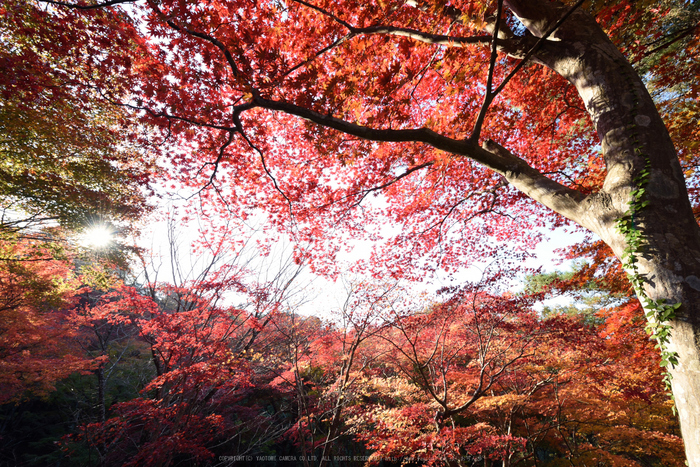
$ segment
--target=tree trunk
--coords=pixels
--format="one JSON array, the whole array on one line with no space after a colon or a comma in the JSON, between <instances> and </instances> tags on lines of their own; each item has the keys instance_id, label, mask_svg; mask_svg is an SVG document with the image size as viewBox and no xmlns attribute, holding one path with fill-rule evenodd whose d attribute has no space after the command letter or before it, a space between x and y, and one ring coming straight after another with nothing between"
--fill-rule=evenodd
<instances>
[{"instance_id":1,"label":"tree trunk","mask_svg":"<svg viewBox=\"0 0 700 467\"><path fill-rule=\"evenodd\" d=\"M682 304L672 322L669 350L677 352L680 363L671 370L673 390L689 465L693 467L700 467L700 232L692 210L679 161L668 132L639 76L591 17L582 11L576 11L544 43L536 54L536 60L561 75L576 87L598 132L607 168L606 179L602 190L581 200L575 208L562 213L552 202L541 201L599 235L622 260L629 238L618 230L617 220L628 212L633 191L640 183L634 179L647 167L650 173L644 200L649 202L632 220L633 228L642 233L642 246L637 253L638 273L643 279L643 291L638 290L638 295L646 294L651 300ZM506 2L534 36L541 37L570 7L538 0L519 0ZM517 173L504 174L516 187L523 184ZM524 191L529 190L535 199L543 197L529 185Z\"/></svg>"},{"instance_id":2,"label":"tree trunk","mask_svg":"<svg viewBox=\"0 0 700 467\"><path fill-rule=\"evenodd\" d=\"M106 385L106 381L104 373L104 367L100 366L95 372L97 379L98 392L97 396L98 422L100 423L104 423L106 419L106 404L105 395Z\"/></svg>"}]
</instances>

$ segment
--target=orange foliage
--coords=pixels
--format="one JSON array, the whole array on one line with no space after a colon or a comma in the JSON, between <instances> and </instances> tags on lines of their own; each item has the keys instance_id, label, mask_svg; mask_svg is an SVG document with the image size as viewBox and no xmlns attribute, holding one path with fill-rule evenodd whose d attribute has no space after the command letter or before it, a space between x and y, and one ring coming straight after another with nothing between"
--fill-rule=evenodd
<instances>
[{"instance_id":1,"label":"orange foliage","mask_svg":"<svg viewBox=\"0 0 700 467\"><path fill-rule=\"evenodd\" d=\"M55 382L76 371L92 368L96 362L91 362L83 357L72 341L75 332L67 318L67 310L76 296L78 284L72 278L71 266L69 262L52 258L52 250L45 245L5 240L0 240L0 403L17 400L30 394L42 396L53 390Z\"/></svg>"}]
</instances>

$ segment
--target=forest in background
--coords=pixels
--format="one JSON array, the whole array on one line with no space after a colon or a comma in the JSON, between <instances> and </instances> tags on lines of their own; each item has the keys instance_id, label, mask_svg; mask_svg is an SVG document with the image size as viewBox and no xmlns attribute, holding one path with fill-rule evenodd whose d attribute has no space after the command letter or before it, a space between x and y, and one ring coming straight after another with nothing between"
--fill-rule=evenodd
<instances>
[{"instance_id":1,"label":"forest in background","mask_svg":"<svg viewBox=\"0 0 700 467\"><path fill-rule=\"evenodd\" d=\"M197 2L9 1L0 7L0 288L0 465L244 465L263 462L278 465L401 465L528 466L533 465L682 466L686 460L680 427L665 378L675 356L663 352L663 323L650 329L638 297L643 286L628 277L611 248L593 235L562 253L573 269L547 274L523 268L519 261L537 241L537 228L572 225L552 211L542 214L511 187L518 182L447 154L425 127L461 141L500 136L541 172L588 195L603 187L608 166L573 87L535 65L518 71L511 43L472 34L481 30L526 36L500 2L381 2L356 15L342 16L352 2L209 2L194 20L186 11ZM697 211L697 8L694 2L592 2L567 5L591 13L636 67L662 113L682 163L693 213ZM169 216L158 211L168 197L186 192L192 199L182 215L169 217L163 257L127 241L150 219ZM303 271L308 269L345 284L341 307L301 313ZM434 298L420 295L413 283L438 269L455 270L479 261L487 265L480 280L442 289ZM354 244L350 239L377 242L371 258L344 271L335 258ZM305 43L286 45L276 30L294 24L315 24ZM90 228L107 226L116 237L104 247L85 246L77 239ZM343 53L370 48L406 60L344 62ZM394 133L422 124L410 137L421 143L415 153ZM388 52L370 40L378 33L402 38ZM340 117L368 127L388 122L372 139ZM473 47L482 62L463 62L454 51ZM384 239L382 216L400 226L400 234ZM229 45L171 19L178 16L192 27L209 27ZM538 308L543 299L567 295L569 304ZM180 242L187 222L198 225L199 237ZM249 236L249 223L266 220L260 236ZM229 26L245 20L259 29L243 32ZM512 80L511 89L492 91L493 81ZM485 84L463 92L458 85L471 79ZM292 245L284 256L273 246ZM412 28L397 26L406 16ZM457 128L474 126L471 136ZM331 38L322 48L317 37Z\"/></svg>"},{"instance_id":2,"label":"forest in background","mask_svg":"<svg viewBox=\"0 0 700 467\"><path fill-rule=\"evenodd\" d=\"M224 255L209 256L201 271L182 271L182 283L134 283L137 275L117 265L107 253L116 246L96 251L72 249L54 231L37 240L20 233L17 239L3 238L4 260L0 278L3 331L1 338L2 434L0 449L3 465L247 465L261 458L275 465L343 465L349 458L358 464L399 465L403 462L434 465L684 465L683 445L655 347L638 323L644 316L620 270L614 266L603 281L591 273L608 265L607 258L593 258L570 272L530 275L524 292L503 291L501 283L517 274L494 263L480 282L441 291L437 300L425 301L397 282L365 281L347 282L344 305L323 319L296 312L294 291L302 267L290 260L260 283L261 271L251 271ZM569 291L573 304L534 311L534 303Z\"/></svg>"}]
</instances>

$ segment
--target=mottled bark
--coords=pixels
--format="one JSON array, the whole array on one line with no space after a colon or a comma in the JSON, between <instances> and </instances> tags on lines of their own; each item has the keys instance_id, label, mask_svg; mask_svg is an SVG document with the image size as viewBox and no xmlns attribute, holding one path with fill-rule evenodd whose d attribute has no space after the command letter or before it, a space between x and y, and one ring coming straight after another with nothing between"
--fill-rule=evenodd
<instances>
[{"instance_id":1,"label":"mottled bark","mask_svg":"<svg viewBox=\"0 0 700 467\"><path fill-rule=\"evenodd\" d=\"M670 350L679 353L679 365L671 369L672 383L689 465L700 466L700 233L691 208L683 175L674 146L650 96L637 73L590 16L578 10L542 46L536 54L536 60L564 77L576 87L597 130L607 168L606 179L602 190L581 200L579 209L569 208L565 215L596 233L622 258L626 243L625 237L617 230L616 221L628 211L632 190L636 188L635 178L649 162L651 173L645 198L649 203L634 220L636 227L643 235L643 250L639 256L639 273L644 279L644 291L652 300L683 304L672 322ZM544 1L522 0L505 2L535 37L544 34L548 25L566 11L567 7ZM556 205L540 200L558 211Z\"/></svg>"}]
</instances>

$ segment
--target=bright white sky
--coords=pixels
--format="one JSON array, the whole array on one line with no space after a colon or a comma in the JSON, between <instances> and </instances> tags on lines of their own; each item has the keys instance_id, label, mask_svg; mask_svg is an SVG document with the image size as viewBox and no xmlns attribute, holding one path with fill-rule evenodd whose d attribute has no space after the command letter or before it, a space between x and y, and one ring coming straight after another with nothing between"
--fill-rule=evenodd
<instances>
[{"instance_id":1,"label":"bright white sky","mask_svg":"<svg viewBox=\"0 0 700 467\"><path fill-rule=\"evenodd\" d=\"M332 310L337 310L345 300L347 293L343 280L357 280L362 278L345 276L335 282L315 275L306 270L296 278L291 307L303 314L314 314L330 319ZM289 256L292 249L287 242L279 241L268 257L260 257L254 247L256 238L262 234L251 226L247 232L240 234L250 240L241 255L229 260L248 265L249 269L261 275L260 280L270 280L282 269L289 268ZM169 256L167 212L173 210L172 204L168 207L161 205L160 220L152 222L142 231L142 236L136 241L139 245L152 251L155 257L161 257L153 261L161 266L157 280L171 282L173 275ZM545 232L549 240L541 242L523 266L531 268L542 267L544 272L549 272L559 269L567 269L570 264L558 264L555 250L572 244L582 239L583 235L578 233L573 234L562 229L552 232ZM425 294L429 297L437 290L445 286L454 286L470 282L476 282L482 277L484 264L450 274L444 273L428 278L424 283L406 284L416 296ZM179 258L181 269L185 271L190 270L196 276L206 262L190 251L190 245L198 238L200 230L205 227L194 222L186 223L177 221L172 224L177 228L177 241L179 245ZM368 258L371 251L371 242L357 242L352 252L339 254L338 260L349 264L355 260ZM511 284L510 287L517 290L520 284ZM561 300L546 304L561 303Z\"/></svg>"}]
</instances>

